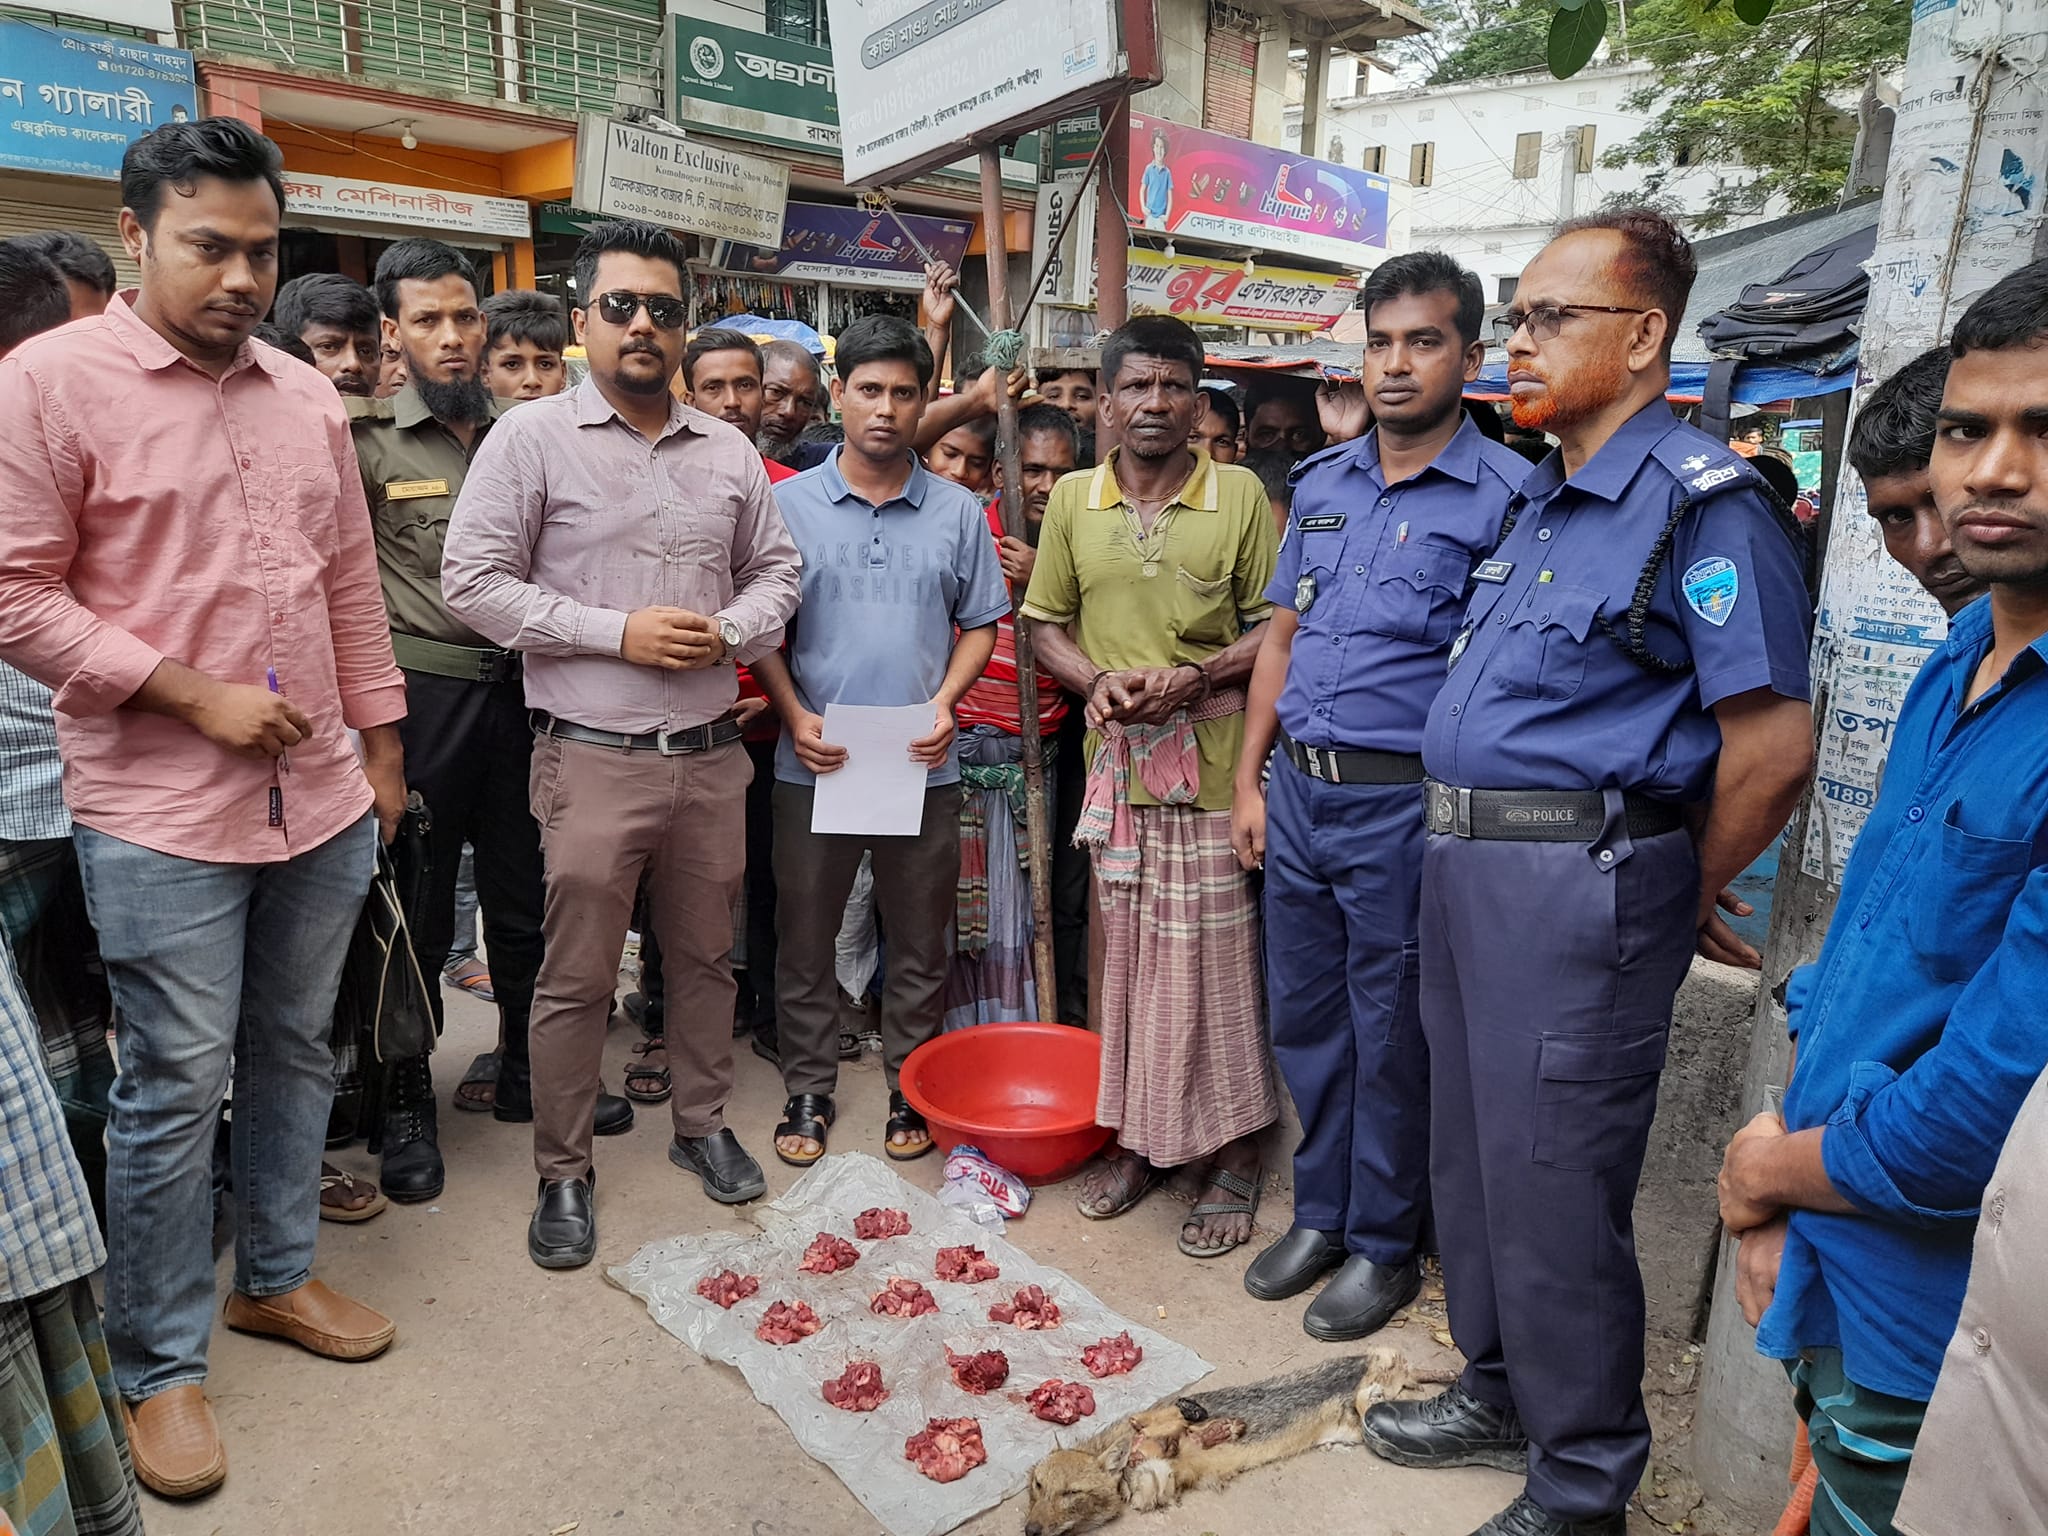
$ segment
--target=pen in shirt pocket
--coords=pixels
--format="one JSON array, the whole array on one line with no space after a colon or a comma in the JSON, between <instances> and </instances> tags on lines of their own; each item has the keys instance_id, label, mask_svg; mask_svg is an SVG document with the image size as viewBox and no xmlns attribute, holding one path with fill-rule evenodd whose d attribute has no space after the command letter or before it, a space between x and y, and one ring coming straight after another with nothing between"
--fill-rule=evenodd
<instances>
[{"instance_id":1,"label":"pen in shirt pocket","mask_svg":"<svg viewBox=\"0 0 2048 1536\"><path fill-rule=\"evenodd\" d=\"M282 695L276 671L273 666L266 669L266 675L268 690L274 695ZM279 759L283 772L290 773L290 767L288 751L280 750Z\"/></svg>"}]
</instances>

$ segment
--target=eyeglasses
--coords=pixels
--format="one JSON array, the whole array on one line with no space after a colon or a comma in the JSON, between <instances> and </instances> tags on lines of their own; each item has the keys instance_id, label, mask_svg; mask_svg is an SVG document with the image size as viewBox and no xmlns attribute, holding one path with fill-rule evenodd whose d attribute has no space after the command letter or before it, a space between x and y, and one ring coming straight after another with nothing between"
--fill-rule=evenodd
<instances>
[{"instance_id":1,"label":"eyeglasses","mask_svg":"<svg viewBox=\"0 0 2048 1536\"><path fill-rule=\"evenodd\" d=\"M613 290L597 296L596 306L603 319L609 323L622 326L630 324L643 305L656 326L669 331L680 329L687 320L687 304L680 297L664 294L643 295L624 290Z\"/></svg>"},{"instance_id":2,"label":"eyeglasses","mask_svg":"<svg viewBox=\"0 0 2048 1536\"><path fill-rule=\"evenodd\" d=\"M1559 334L1566 319L1577 313L1642 314L1652 312L1646 308L1588 304L1566 304L1562 305L1538 305L1521 312L1511 312L1494 318L1492 326L1497 344L1506 346L1517 331L1527 325L1532 340L1539 342L1553 338Z\"/></svg>"}]
</instances>

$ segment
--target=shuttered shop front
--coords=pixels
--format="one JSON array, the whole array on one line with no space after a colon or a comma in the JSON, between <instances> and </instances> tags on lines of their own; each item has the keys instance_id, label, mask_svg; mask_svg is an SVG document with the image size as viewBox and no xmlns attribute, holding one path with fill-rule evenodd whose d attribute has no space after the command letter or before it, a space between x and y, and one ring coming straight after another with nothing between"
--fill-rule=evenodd
<instances>
[{"instance_id":1,"label":"shuttered shop front","mask_svg":"<svg viewBox=\"0 0 2048 1536\"><path fill-rule=\"evenodd\" d=\"M100 245L113 260L119 289L138 287L141 274L127 254L120 239L118 198L91 206L22 200L0 194L0 239L50 230L66 230L85 236Z\"/></svg>"}]
</instances>

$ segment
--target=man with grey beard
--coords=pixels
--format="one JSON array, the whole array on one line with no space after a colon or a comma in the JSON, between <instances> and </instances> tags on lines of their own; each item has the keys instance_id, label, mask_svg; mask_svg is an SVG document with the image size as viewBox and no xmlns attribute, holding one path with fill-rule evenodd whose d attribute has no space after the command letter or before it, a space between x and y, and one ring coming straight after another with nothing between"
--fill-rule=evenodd
<instances>
[{"instance_id":1,"label":"man with grey beard","mask_svg":"<svg viewBox=\"0 0 2048 1536\"><path fill-rule=\"evenodd\" d=\"M801 345L792 341L774 340L761 347L763 370L762 393L763 411L755 444L764 457L792 468L809 467L798 461L804 450L815 445L798 444L803 431L822 416L820 403L823 392L818 361ZM820 453L809 462L821 462L825 454Z\"/></svg>"},{"instance_id":2,"label":"man with grey beard","mask_svg":"<svg viewBox=\"0 0 2048 1536\"><path fill-rule=\"evenodd\" d=\"M440 241L414 237L392 245L379 260L374 279L385 345L398 350L409 381L389 399L346 401L371 518L394 648L413 705L405 731L408 787L421 794L431 820L427 875L411 935L422 975L438 976L453 938L454 890L463 843L470 844L503 1041L493 1106L495 1119L523 1124L533 1119L527 1026L541 953L542 867L539 834L527 801L531 741L519 655L493 646L450 612L442 597L441 564L449 520L470 465L497 418L516 402L492 398L481 369L487 330L471 268L460 253ZM380 1129L383 1189L395 1201L425 1201L439 1196L445 1181L428 1060L423 1056L389 1068ZM604 1095L595 1114L598 1134L620 1134L633 1124L630 1103Z\"/></svg>"}]
</instances>

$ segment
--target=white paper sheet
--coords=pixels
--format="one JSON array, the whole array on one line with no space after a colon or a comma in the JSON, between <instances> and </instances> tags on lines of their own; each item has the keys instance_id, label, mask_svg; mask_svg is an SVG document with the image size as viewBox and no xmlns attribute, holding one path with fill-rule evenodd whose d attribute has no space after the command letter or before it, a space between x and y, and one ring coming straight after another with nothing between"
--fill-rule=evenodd
<instances>
[{"instance_id":1,"label":"white paper sheet","mask_svg":"<svg viewBox=\"0 0 2048 1536\"><path fill-rule=\"evenodd\" d=\"M931 734L936 716L931 702L902 706L859 706L828 703L823 714L823 741L846 749L849 758L837 771L817 776L812 832L874 836L916 836L921 830L928 769L908 756L910 744Z\"/></svg>"}]
</instances>

